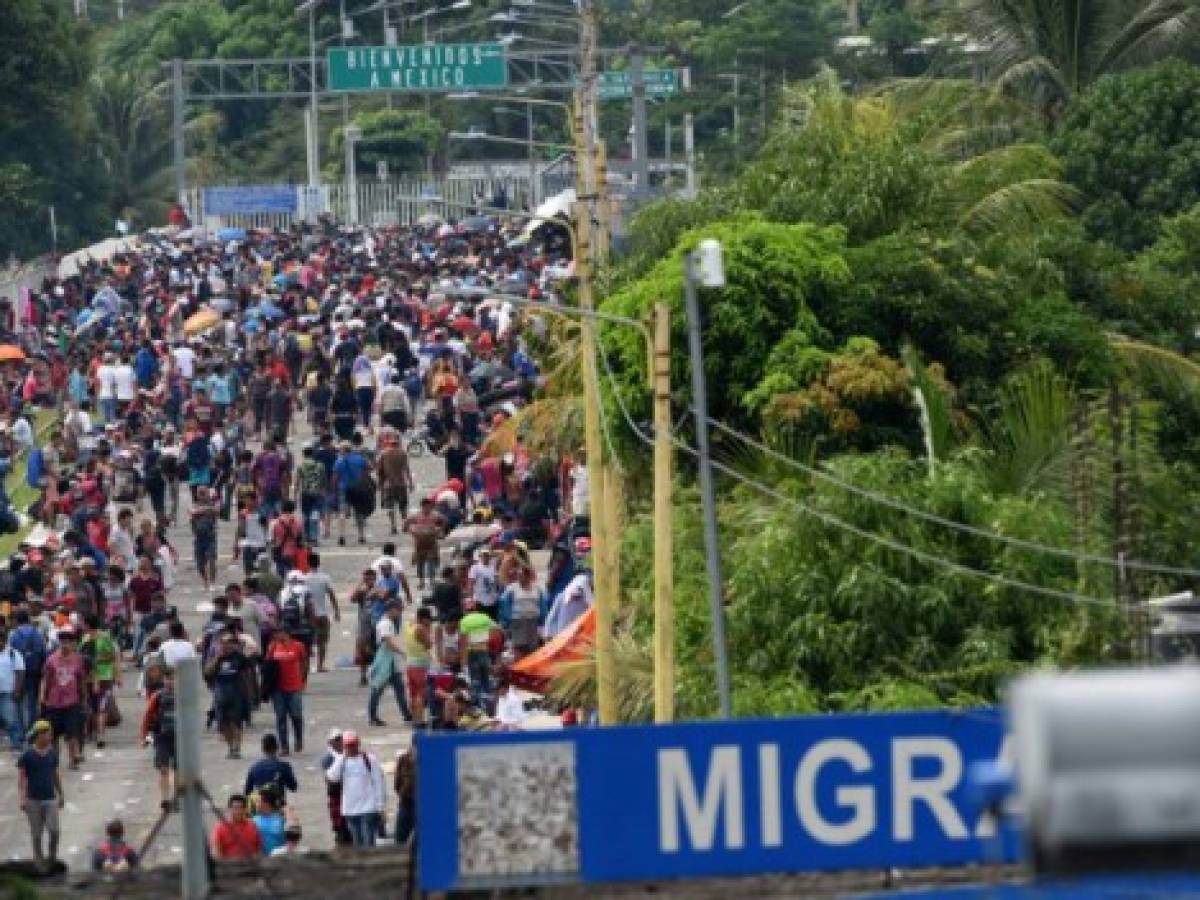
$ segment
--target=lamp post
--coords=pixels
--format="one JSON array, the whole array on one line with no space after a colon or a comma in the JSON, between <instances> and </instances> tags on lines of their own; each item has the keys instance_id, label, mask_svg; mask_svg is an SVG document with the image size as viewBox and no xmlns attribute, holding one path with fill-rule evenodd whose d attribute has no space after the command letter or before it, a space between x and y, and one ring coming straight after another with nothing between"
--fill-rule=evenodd
<instances>
[{"instance_id":1,"label":"lamp post","mask_svg":"<svg viewBox=\"0 0 1200 900\"><path fill-rule=\"evenodd\" d=\"M723 581L709 440L706 383L703 365L698 287L719 288L725 284L721 247L716 240L706 239L685 260L685 297L688 325L689 346L704 532L717 686L721 718L731 718L732 704L723 602Z\"/></svg>"}]
</instances>

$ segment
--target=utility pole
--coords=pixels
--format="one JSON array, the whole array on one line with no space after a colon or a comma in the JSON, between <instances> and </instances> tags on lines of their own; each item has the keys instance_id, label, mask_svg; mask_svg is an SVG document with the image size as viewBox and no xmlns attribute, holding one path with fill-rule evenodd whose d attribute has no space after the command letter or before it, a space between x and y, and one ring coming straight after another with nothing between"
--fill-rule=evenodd
<instances>
[{"instance_id":1,"label":"utility pole","mask_svg":"<svg viewBox=\"0 0 1200 900\"><path fill-rule=\"evenodd\" d=\"M313 196L320 187L319 136L319 108L318 89L315 9L319 0L308 0L308 5L310 57L310 127L308 132L309 142L307 153L308 185L310 189L310 203L314 203Z\"/></svg>"},{"instance_id":2,"label":"utility pole","mask_svg":"<svg viewBox=\"0 0 1200 900\"><path fill-rule=\"evenodd\" d=\"M652 375L654 439L653 457L654 475L653 511L654 533L653 577L654 589L654 711L656 723L673 722L675 712L673 554L673 487L672 428L670 370L670 315L668 305L661 303L655 306L653 337L650 371Z\"/></svg>"},{"instance_id":3,"label":"utility pole","mask_svg":"<svg viewBox=\"0 0 1200 900\"><path fill-rule=\"evenodd\" d=\"M644 55L640 47L636 45L631 48L632 100L634 137L632 146L636 184L634 196L639 198L647 196L649 192L649 171L646 96L646 89L644 73Z\"/></svg>"},{"instance_id":4,"label":"utility pole","mask_svg":"<svg viewBox=\"0 0 1200 900\"><path fill-rule=\"evenodd\" d=\"M345 187L347 194L347 214L350 226L359 226L359 205L355 151L356 142L361 137L362 129L355 125L345 125L343 132L345 148Z\"/></svg>"},{"instance_id":5,"label":"utility pole","mask_svg":"<svg viewBox=\"0 0 1200 900\"><path fill-rule=\"evenodd\" d=\"M529 180L529 212L534 212L538 205L538 169L535 148L534 103L526 103L526 117L528 148Z\"/></svg>"},{"instance_id":6,"label":"utility pole","mask_svg":"<svg viewBox=\"0 0 1200 900\"><path fill-rule=\"evenodd\" d=\"M730 718L732 714L732 701L726 638L723 596L723 580L710 449L706 386L701 335L701 320L698 299L698 286L721 287L725 283L719 242L710 239L701 241L699 248L685 258L685 297L688 322L690 361L692 372L693 400L704 527L704 539L709 587L713 645L720 713L722 718Z\"/></svg>"},{"instance_id":7,"label":"utility pole","mask_svg":"<svg viewBox=\"0 0 1200 900\"><path fill-rule=\"evenodd\" d=\"M176 198L180 206L186 208L186 156L184 126L184 102L183 59L177 58L172 60L172 140Z\"/></svg>"},{"instance_id":8,"label":"utility pole","mask_svg":"<svg viewBox=\"0 0 1200 900\"><path fill-rule=\"evenodd\" d=\"M576 99L576 127L578 170L577 202L575 206L577 243L576 262L580 306L589 312L594 309L593 280L593 218L598 192L596 148L596 97L599 15L597 0L581 0L580 69ZM606 480L599 417L599 382L596 354L596 331L594 319L585 313L581 331L590 522L594 557L598 563L608 559L608 541L614 537L607 533ZM615 598L607 565L594 565L595 582L597 690L600 721L606 726L618 721L615 681L613 635Z\"/></svg>"},{"instance_id":9,"label":"utility pole","mask_svg":"<svg viewBox=\"0 0 1200 900\"><path fill-rule=\"evenodd\" d=\"M182 872L182 895L185 900L202 900L208 893L208 863L202 804L200 725L202 715L199 685L200 681L199 660L193 658L180 660L175 666L174 683L177 711L177 755L176 789L181 798L184 852Z\"/></svg>"},{"instance_id":10,"label":"utility pole","mask_svg":"<svg viewBox=\"0 0 1200 900\"><path fill-rule=\"evenodd\" d=\"M688 199L695 199L698 194L698 183L696 170L694 124L693 113L685 113L684 136L684 143L686 182L686 195Z\"/></svg>"}]
</instances>

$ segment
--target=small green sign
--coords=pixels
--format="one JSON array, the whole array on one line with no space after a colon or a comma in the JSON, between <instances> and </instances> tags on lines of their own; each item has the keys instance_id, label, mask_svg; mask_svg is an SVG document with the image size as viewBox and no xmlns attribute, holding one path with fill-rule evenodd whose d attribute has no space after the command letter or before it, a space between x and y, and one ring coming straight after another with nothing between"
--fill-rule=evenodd
<instances>
[{"instance_id":1,"label":"small green sign","mask_svg":"<svg viewBox=\"0 0 1200 900\"><path fill-rule=\"evenodd\" d=\"M598 95L601 100L631 99L633 95L633 85L632 72L627 70L600 72L598 84ZM677 69L644 69L643 74L647 97L660 97L672 95L678 92L679 84L679 73Z\"/></svg>"},{"instance_id":2,"label":"small green sign","mask_svg":"<svg viewBox=\"0 0 1200 900\"><path fill-rule=\"evenodd\" d=\"M425 44L423 45L329 48L327 57L329 78L328 88L335 91L390 91L443 92L504 87L509 79L504 45L499 44Z\"/></svg>"}]
</instances>

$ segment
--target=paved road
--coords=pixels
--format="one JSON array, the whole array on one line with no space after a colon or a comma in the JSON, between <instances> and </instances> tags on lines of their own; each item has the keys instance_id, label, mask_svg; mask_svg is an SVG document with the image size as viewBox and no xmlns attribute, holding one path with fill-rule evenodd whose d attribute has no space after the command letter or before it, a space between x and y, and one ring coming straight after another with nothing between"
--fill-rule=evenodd
<instances>
[{"instance_id":1,"label":"paved road","mask_svg":"<svg viewBox=\"0 0 1200 900\"><path fill-rule=\"evenodd\" d=\"M367 689L358 687L358 669L337 664L351 662L353 651L355 613L346 614L345 598L367 564L378 555L383 541L398 540L405 566L412 553L407 538L390 538L386 515L378 510L368 524L368 544L359 547L350 525L347 547L336 546L336 538L321 547L322 568L330 573L343 606L343 621L333 624L329 660L332 672L311 675L305 698L305 753L292 759L301 790L294 800L303 828L305 845L314 849L331 848L324 785L317 765L330 727L353 728L362 734L366 748L378 755L390 772L397 752L409 744L412 730L403 724L390 691L381 702L381 714L388 728L368 728L366 713ZM63 771L66 802L59 856L74 870L87 866L91 847L103 837L104 824L115 815L125 819L127 838L136 848L160 814L156 773L152 767L151 750L141 746L136 738L145 702L136 696L137 671L126 665L119 701L124 716L120 727L110 730L104 751L89 745L80 771ZM274 717L268 704L258 711L243 741L243 760L225 760L225 746L214 729L202 739L204 779L214 799L221 805L228 794L241 789L248 766L258 757L261 734L274 728ZM209 595L204 592L192 563L190 532L185 524L173 528L171 539L181 554L180 577L168 600L177 607L192 637L207 618ZM29 858L31 851L26 819L16 806L16 772L12 755L0 750L0 845L11 858ZM177 814L165 824L147 855L147 863L177 862L181 857L181 830ZM242 579L241 565L230 566L234 528L230 523L221 523L219 583ZM412 461L419 492L442 483L445 464L437 457ZM394 821L394 795L389 798L389 821ZM299 439L291 445L299 459Z\"/></svg>"}]
</instances>

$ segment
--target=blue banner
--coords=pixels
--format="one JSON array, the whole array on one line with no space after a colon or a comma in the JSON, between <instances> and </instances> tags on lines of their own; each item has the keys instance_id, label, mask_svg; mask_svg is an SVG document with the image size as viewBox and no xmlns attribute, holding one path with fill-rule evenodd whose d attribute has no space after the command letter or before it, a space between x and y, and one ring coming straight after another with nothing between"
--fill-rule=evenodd
<instances>
[{"instance_id":1,"label":"blue banner","mask_svg":"<svg viewBox=\"0 0 1200 900\"><path fill-rule=\"evenodd\" d=\"M836 716L524 733L419 736L417 740L421 886L427 890L576 881L596 882L841 869L938 866L1016 859L1019 842L1011 831L998 836L973 799L967 775L971 765L1007 757L1002 714L997 710Z\"/></svg>"},{"instance_id":2,"label":"blue banner","mask_svg":"<svg viewBox=\"0 0 1200 900\"><path fill-rule=\"evenodd\" d=\"M206 215L228 215L266 213L285 213L295 215L298 209L297 187L286 185L263 185L257 186L217 187L205 188L203 192L204 211Z\"/></svg>"}]
</instances>

